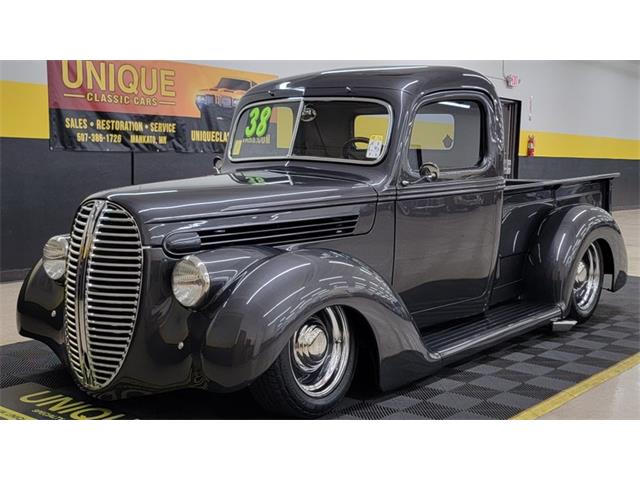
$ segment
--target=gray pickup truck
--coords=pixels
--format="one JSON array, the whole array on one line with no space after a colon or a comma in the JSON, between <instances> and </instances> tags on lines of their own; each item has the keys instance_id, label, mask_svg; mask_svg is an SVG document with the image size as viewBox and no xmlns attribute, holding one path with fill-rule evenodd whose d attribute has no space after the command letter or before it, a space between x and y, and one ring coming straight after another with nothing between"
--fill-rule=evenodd
<instances>
[{"instance_id":1,"label":"gray pickup truck","mask_svg":"<svg viewBox=\"0 0 640 480\"><path fill-rule=\"evenodd\" d=\"M248 387L264 408L287 416L314 417L327 413L344 396L356 374L370 378L382 390L393 389L430 374L444 364L544 325L565 328L592 316L604 287L616 292L626 283L627 258L621 232L610 213L612 174L553 181L505 180L503 176L503 133L500 102L490 81L474 71L445 67L390 67L328 71L279 80L254 87L242 98L234 114L228 147L211 176L119 188L94 194L80 204L69 233L51 238L25 281L18 301L18 326L23 335L43 341L55 351L81 389L100 398L113 399L185 388L227 392Z\"/></svg>"}]
</instances>

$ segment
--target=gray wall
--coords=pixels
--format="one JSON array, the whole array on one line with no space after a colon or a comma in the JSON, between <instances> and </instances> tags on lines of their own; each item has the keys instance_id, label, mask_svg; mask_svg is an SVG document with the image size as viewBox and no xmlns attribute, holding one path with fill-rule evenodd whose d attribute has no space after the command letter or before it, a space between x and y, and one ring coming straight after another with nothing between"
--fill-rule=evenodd
<instances>
[{"instance_id":1,"label":"gray wall","mask_svg":"<svg viewBox=\"0 0 640 480\"><path fill-rule=\"evenodd\" d=\"M47 140L1 138L0 145L0 281L8 281L22 278L28 268L39 259L44 242L53 235L69 231L75 210L85 197L97 191L130 184L150 182L211 174L212 154L183 154L173 153L151 154L78 152L51 152Z\"/></svg>"}]
</instances>

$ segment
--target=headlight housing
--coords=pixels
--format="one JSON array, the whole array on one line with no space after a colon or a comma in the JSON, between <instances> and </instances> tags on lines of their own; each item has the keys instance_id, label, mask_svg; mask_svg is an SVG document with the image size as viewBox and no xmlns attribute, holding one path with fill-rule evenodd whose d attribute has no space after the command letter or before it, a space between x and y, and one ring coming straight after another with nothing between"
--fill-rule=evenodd
<instances>
[{"instance_id":1,"label":"headlight housing","mask_svg":"<svg viewBox=\"0 0 640 480\"><path fill-rule=\"evenodd\" d=\"M211 105L214 103L214 97L210 95L197 95L196 98L196 103L198 106L202 106Z\"/></svg>"},{"instance_id":2,"label":"headlight housing","mask_svg":"<svg viewBox=\"0 0 640 480\"><path fill-rule=\"evenodd\" d=\"M184 306L190 308L196 307L202 304L210 289L210 278L205 264L196 255L190 255L179 261L175 266L172 275L172 291L177 301Z\"/></svg>"},{"instance_id":3,"label":"headlight housing","mask_svg":"<svg viewBox=\"0 0 640 480\"><path fill-rule=\"evenodd\" d=\"M233 101L232 97L226 96L220 96L216 98L217 104L224 108L232 108L233 106L232 101L233 103Z\"/></svg>"},{"instance_id":4,"label":"headlight housing","mask_svg":"<svg viewBox=\"0 0 640 480\"><path fill-rule=\"evenodd\" d=\"M49 239L43 247L43 266L46 274L53 280L59 280L64 276L66 268L66 263L69 243L68 241L69 237L64 235L58 235Z\"/></svg>"}]
</instances>

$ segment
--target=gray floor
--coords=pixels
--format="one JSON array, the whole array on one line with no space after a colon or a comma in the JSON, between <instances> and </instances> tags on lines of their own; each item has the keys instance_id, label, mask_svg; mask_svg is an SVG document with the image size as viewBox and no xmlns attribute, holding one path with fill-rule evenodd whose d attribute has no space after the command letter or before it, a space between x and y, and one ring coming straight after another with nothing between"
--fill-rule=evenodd
<instances>
[{"instance_id":1,"label":"gray floor","mask_svg":"<svg viewBox=\"0 0 640 480\"><path fill-rule=\"evenodd\" d=\"M544 416L543 419L640 419L640 366L636 366L581 395ZM0 346L27 340L17 333L15 321L15 306L21 282L0 284ZM629 275L640 276L640 210L628 210L614 213L623 231L629 258Z\"/></svg>"},{"instance_id":2,"label":"gray floor","mask_svg":"<svg viewBox=\"0 0 640 480\"><path fill-rule=\"evenodd\" d=\"M22 282L10 282L8 283L0 283L0 345L5 345L27 340L25 337L20 336L17 330L15 316L15 311L17 299Z\"/></svg>"},{"instance_id":3,"label":"gray floor","mask_svg":"<svg viewBox=\"0 0 640 480\"><path fill-rule=\"evenodd\" d=\"M640 366L636 366L596 387L545 415L540 418L549 420L582 418L597 419L640 419Z\"/></svg>"}]
</instances>

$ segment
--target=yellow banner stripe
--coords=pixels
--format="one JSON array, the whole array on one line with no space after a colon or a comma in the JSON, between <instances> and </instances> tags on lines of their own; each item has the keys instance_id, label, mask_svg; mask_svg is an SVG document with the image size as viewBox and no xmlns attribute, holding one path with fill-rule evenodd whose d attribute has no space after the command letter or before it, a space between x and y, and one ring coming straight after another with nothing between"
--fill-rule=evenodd
<instances>
[{"instance_id":1,"label":"yellow banner stripe","mask_svg":"<svg viewBox=\"0 0 640 480\"><path fill-rule=\"evenodd\" d=\"M49 139L48 100L47 85L9 81L0 81L0 137L14 138Z\"/></svg>"},{"instance_id":2,"label":"yellow banner stripe","mask_svg":"<svg viewBox=\"0 0 640 480\"><path fill-rule=\"evenodd\" d=\"M511 418L514 420L529 420L536 419L554 410L595 387L619 375L629 369L640 364L640 353L636 354L589 378L581 382L518 414Z\"/></svg>"},{"instance_id":3,"label":"yellow banner stripe","mask_svg":"<svg viewBox=\"0 0 640 480\"><path fill-rule=\"evenodd\" d=\"M567 134L561 133L534 131L520 131L519 156L526 156L528 136L533 134L535 138L535 157L573 158L613 159L640 160L640 140Z\"/></svg>"},{"instance_id":4,"label":"yellow banner stripe","mask_svg":"<svg viewBox=\"0 0 640 480\"><path fill-rule=\"evenodd\" d=\"M0 418L10 420L34 420L34 418L21 413L2 406L0 406Z\"/></svg>"},{"instance_id":5,"label":"yellow banner stripe","mask_svg":"<svg viewBox=\"0 0 640 480\"><path fill-rule=\"evenodd\" d=\"M49 135L48 100L47 85L9 81L0 81L0 137L13 138L48 139ZM535 134L536 156L543 157L611 159L640 160L640 140L590 136L538 131L521 131L520 136L519 155L526 156L528 134Z\"/></svg>"}]
</instances>

